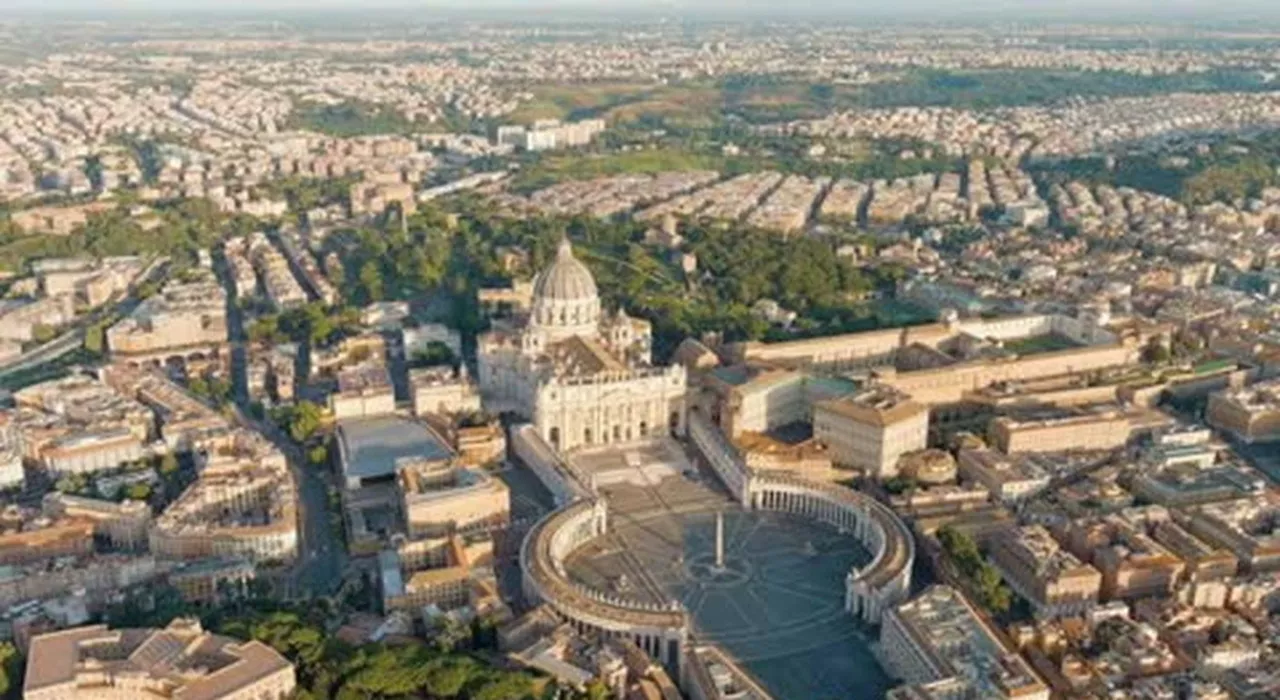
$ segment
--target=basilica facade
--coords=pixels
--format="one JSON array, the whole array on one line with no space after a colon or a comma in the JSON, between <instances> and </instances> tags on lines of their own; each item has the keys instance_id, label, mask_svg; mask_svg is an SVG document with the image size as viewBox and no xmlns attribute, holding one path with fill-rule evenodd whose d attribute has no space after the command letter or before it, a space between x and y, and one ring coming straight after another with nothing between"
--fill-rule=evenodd
<instances>
[{"instance_id":1,"label":"basilica facade","mask_svg":"<svg viewBox=\"0 0 1280 700\"><path fill-rule=\"evenodd\" d=\"M478 338L479 384L486 408L495 412L510 411L530 421L541 436L556 449L566 451L586 446L628 442L669 432L682 433L685 425L686 372L682 366L657 367L651 362L651 328L648 322L628 317L622 310L607 314L602 308L595 281L589 269L575 257L568 239L562 240L554 262L535 278L531 313L509 326L498 327Z\"/></svg>"}]
</instances>

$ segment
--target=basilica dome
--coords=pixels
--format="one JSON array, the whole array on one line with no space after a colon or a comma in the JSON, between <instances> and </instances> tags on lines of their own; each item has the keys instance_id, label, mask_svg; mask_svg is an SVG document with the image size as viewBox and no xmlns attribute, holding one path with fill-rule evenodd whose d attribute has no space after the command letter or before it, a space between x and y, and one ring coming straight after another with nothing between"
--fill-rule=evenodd
<instances>
[{"instance_id":1,"label":"basilica dome","mask_svg":"<svg viewBox=\"0 0 1280 700\"><path fill-rule=\"evenodd\" d=\"M560 242L555 261L536 278L533 292L535 299L543 299L563 301L571 301L591 299L598 299L597 289L593 276L587 267L574 256L569 239L565 238Z\"/></svg>"},{"instance_id":2,"label":"basilica dome","mask_svg":"<svg viewBox=\"0 0 1280 700\"><path fill-rule=\"evenodd\" d=\"M561 242L554 262L537 276L533 287L532 325L556 338L577 335L589 336L597 334L600 317L600 304L597 287L590 270L574 256L571 245L566 237Z\"/></svg>"}]
</instances>

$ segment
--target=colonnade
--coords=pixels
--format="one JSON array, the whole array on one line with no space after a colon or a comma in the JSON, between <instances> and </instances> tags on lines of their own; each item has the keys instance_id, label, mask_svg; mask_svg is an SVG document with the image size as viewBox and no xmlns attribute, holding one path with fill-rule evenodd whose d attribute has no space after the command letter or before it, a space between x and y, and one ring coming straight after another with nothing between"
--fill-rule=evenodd
<instances>
[{"instance_id":1,"label":"colonnade","mask_svg":"<svg viewBox=\"0 0 1280 700\"><path fill-rule=\"evenodd\" d=\"M630 641L651 657L670 669L678 669L683 661L682 650L687 641L684 631L648 629L644 630L628 629L618 629L611 626L602 626L577 616L566 616L572 628L580 635L599 638L603 640Z\"/></svg>"},{"instance_id":2,"label":"colonnade","mask_svg":"<svg viewBox=\"0 0 1280 700\"><path fill-rule=\"evenodd\" d=\"M894 515L877 512L882 506L853 491L835 491L833 487L823 484L810 484L788 476L779 477L757 476L752 478L750 499L752 508L783 512L806 517L829 524L856 537L874 557L865 567L855 567L846 577L845 610L871 624L878 624L883 611L906 599L910 585L910 570L914 549L909 533L903 528L894 527Z\"/></svg>"},{"instance_id":3,"label":"colonnade","mask_svg":"<svg viewBox=\"0 0 1280 700\"><path fill-rule=\"evenodd\" d=\"M688 615L678 603L644 604L575 584L567 576L563 562L572 552L592 540L605 534L608 521L606 503L601 500L582 499L552 513L535 525L523 542L520 555L524 592L530 600L548 604L580 634L602 638L631 641L674 673L681 667L689 630Z\"/></svg>"},{"instance_id":4,"label":"colonnade","mask_svg":"<svg viewBox=\"0 0 1280 700\"><path fill-rule=\"evenodd\" d=\"M821 492L810 492L786 490L775 490L767 488L752 491L752 507L756 509L778 511L804 516L837 527L843 532L853 533L861 540L867 540L869 527L867 515L849 504L839 503L823 496Z\"/></svg>"}]
</instances>

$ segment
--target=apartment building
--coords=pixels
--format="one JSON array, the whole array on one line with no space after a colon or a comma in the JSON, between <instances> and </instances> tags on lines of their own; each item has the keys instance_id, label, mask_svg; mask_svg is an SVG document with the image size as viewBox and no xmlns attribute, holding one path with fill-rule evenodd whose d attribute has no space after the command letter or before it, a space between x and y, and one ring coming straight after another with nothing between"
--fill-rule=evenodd
<instances>
[{"instance_id":1,"label":"apartment building","mask_svg":"<svg viewBox=\"0 0 1280 700\"><path fill-rule=\"evenodd\" d=\"M384 611L403 610L418 614L424 607L434 606L442 610L450 610L469 605L476 606L493 594L488 584L492 582L493 540L487 535L464 536L456 533L445 536L408 540L401 543L394 549L387 549L379 553L378 561Z\"/></svg>"},{"instance_id":2,"label":"apartment building","mask_svg":"<svg viewBox=\"0 0 1280 700\"><path fill-rule=\"evenodd\" d=\"M34 340L38 330L42 328L56 328L74 319L75 315L73 298L69 296L57 296L38 299L13 299L0 301L0 340L6 340L25 343Z\"/></svg>"},{"instance_id":3,"label":"apartment building","mask_svg":"<svg viewBox=\"0 0 1280 700\"><path fill-rule=\"evenodd\" d=\"M329 398L329 410L336 420L342 420L373 417L394 414L396 409L394 390L388 369L379 358L361 365L344 369L338 373L338 389Z\"/></svg>"},{"instance_id":4,"label":"apartment building","mask_svg":"<svg viewBox=\"0 0 1280 700\"><path fill-rule=\"evenodd\" d=\"M1100 572L1060 546L1047 529L1039 524L1006 530L993 538L990 550L990 558L1004 576L1006 582L1019 594L1031 603L1037 618L1077 615L1087 611L1097 605L1103 577Z\"/></svg>"},{"instance_id":5,"label":"apartment building","mask_svg":"<svg viewBox=\"0 0 1280 700\"><path fill-rule=\"evenodd\" d=\"M1187 564L1152 536L1149 531L1170 519L1168 511L1158 505L1139 508L1131 508L1111 515L1069 522L1062 537L1068 548L1082 560L1091 564L1103 574L1100 596L1103 601L1168 596L1183 577Z\"/></svg>"},{"instance_id":6,"label":"apartment building","mask_svg":"<svg viewBox=\"0 0 1280 700\"><path fill-rule=\"evenodd\" d=\"M27 511L10 505L0 516L0 565L22 565L59 557L76 557L90 554L93 550L94 525L92 521L82 518L67 517L52 519L45 517L37 511Z\"/></svg>"},{"instance_id":7,"label":"apartment building","mask_svg":"<svg viewBox=\"0 0 1280 700\"><path fill-rule=\"evenodd\" d=\"M211 275L192 281L172 280L157 294L143 301L130 316L112 325L106 332L107 346L112 358L139 365L151 362L164 362L174 357L193 363L221 362L226 356L228 341L225 290Z\"/></svg>"},{"instance_id":8,"label":"apartment building","mask_svg":"<svg viewBox=\"0 0 1280 700\"><path fill-rule=\"evenodd\" d=\"M84 473L115 468L150 455L149 445L155 433L155 418L153 412L140 402L94 377L82 374L74 374L63 378L33 385L14 393L14 401L18 408L8 417L18 431L23 455L52 473Z\"/></svg>"},{"instance_id":9,"label":"apartment building","mask_svg":"<svg viewBox=\"0 0 1280 700\"><path fill-rule=\"evenodd\" d=\"M1227 432L1248 443L1280 440L1280 379L1271 379L1248 387L1225 390L1211 395L1207 410L1207 421L1211 426Z\"/></svg>"},{"instance_id":10,"label":"apartment building","mask_svg":"<svg viewBox=\"0 0 1280 700\"><path fill-rule=\"evenodd\" d=\"M1034 495L1048 486L1053 476L1052 470L1035 454L1010 455L986 448L980 449L964 449L959 452L957 465L959 473L965 480L975 482L987 490L993 499L1005 503L1014 503Z\"/></svg>"},{"instance_id":11,"label":"apartment building","mask_svg":"<svg viewBox=\"0 0 1280 700\"><path fill-rule=\"evenodd\" d=\"M1242 572L1268 572L1280 570L1280 493L1268 492L1249 497L1203 505L1192 510L1181 524L1190 532L1210 544L1229 550L1239 559Z\"/></svg>"},{"instance_id":12,"label":"apartment building","mask_svg":"<svg viewBox=\"0 0 1280 700\"><path fill-rule=\"evenodd\" d=\"M147 536L152 520L150 507L144 501L126 500L119 503L53 492L46 495L42 502L42 509L46 516L82 519L93 523L93 533L103 538L117 548L135 550L142 548L147 542Z\"/></svg>"},{"instance_id":13,"label":"apartment building","mask_svg":"<svg viewBox=\"0 0 1280 700\"><path fill-rule=\"evenodd\" d=\"M283 455L259 438L210 457L197 480L157 518L150 532L150 549L158 556L176 559L193 560L213 557L244 558L254 562L294 560L298 552L297 494Z\"/></svg>"}]
</instances>

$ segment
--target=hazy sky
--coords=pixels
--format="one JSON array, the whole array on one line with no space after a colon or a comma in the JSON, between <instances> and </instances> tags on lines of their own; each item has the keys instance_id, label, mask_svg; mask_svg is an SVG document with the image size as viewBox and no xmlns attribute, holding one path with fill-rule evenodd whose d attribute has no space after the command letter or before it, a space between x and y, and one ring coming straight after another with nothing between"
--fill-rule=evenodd
<instances>
[{"instance_id":1,"label":"hazy sky","mask_svg":"<svg viewBox=\"0 0 1280 700\"><path fill-rule=\"evenodd\" d=\"M854 18L860 15L945 15L954 17L973 12L1050 15L1088 21L1109 13L1156 18L1197 15L1209 17L1229 15L1236 19L1272 17L1280 13L1278 0L785 0L574 0L110 0L0 0L0 14L7 11L77 13L214 11L244 13L260 10L274 11L399 9L408 10L517 10L524 14L562 10L606 12L613 11L661 11L698 14L710 12L729 15L739 12L782 14L839 14Z\"/></svg>"}]
</instances>

